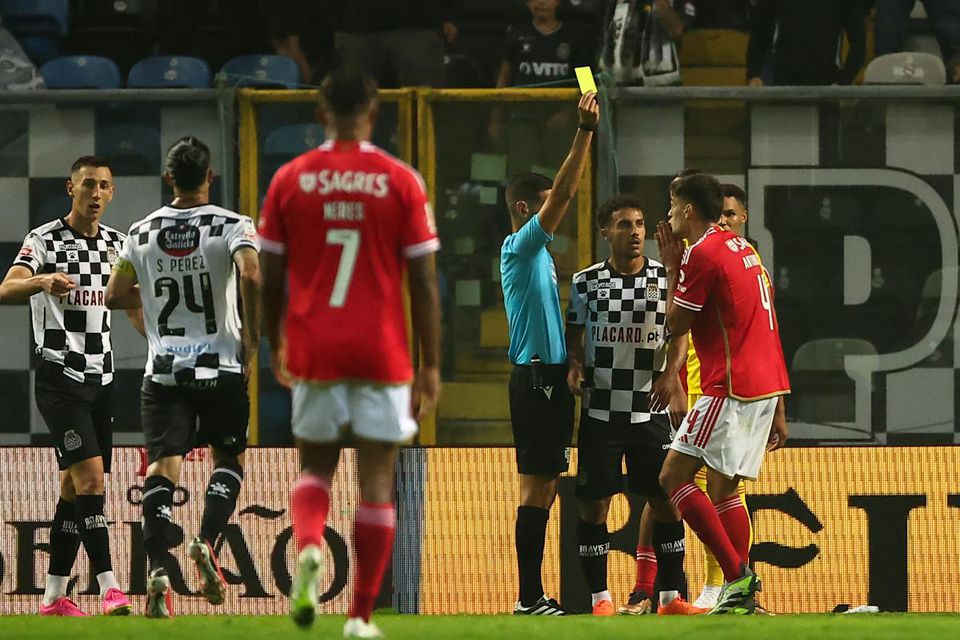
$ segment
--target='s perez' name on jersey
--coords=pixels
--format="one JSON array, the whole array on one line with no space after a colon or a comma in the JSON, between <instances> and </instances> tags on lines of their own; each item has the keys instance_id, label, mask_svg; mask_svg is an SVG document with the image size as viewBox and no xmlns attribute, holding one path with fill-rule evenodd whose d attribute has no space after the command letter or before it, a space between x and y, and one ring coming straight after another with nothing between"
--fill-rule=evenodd
<instances>
[{"instance_id":1,"label":"'s perez' name on jersey","mask_svg":"<svg viewBox=\"0 0 960 640\"><path fill-rule=\"evenodd\" d=\"M170 258L166 259L160 258L156 259L157 272L186 272L203 269L207 269L203 255L194 256L181 258Z\"/></svg>"},{"instance_id":2,"label":"'s perez' name on jersey","mask_svg":"<svg viewBox=\"0 0 960 640\"><path fill-rule=\"evenodd\" d=\"M385 173L371 173L350 170L342 171L324 169L315 173L302 173L299 177L299 185L302 190L308 193L315 192L321 195L328 195L333 192L356 193L364 194L379 198L385 197L389 192L389 175Z\"/></svg>"}]
</instances>

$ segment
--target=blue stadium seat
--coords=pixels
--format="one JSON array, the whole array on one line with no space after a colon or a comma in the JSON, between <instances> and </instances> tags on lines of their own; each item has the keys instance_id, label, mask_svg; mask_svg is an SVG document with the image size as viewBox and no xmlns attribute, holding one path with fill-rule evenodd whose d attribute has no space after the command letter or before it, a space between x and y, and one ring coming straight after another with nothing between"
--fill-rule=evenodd
<instances>
[{"instance_id":1,"label":"blue stadium seat","mask_svg":"<svg viewBox=\"0 0 960 640\"><path fill-rule=\"evenodd\" d=\"M265 140L263 153L268 156L277 155L285 155L291 158L312 149L324 142L325 134L323 126L319 124L292 124L279 127L269 132Z\"/></svg>"},{"instance_id":2,"label":"blue stadium seat","mask_svg":"<svg viewBox=\"0 0 960 640\"><path fill-rule=\"evenodd\" d=\"M17 40L23 49L29 60L35 65L42 65L51 60L61 55L61 37L56 35L36 34L30 35L21 35L17 36Z\"/></svg>"},{"instance_id":3,"label":"blue stadium seat","mask_svg":"<svg viewBox=\"0 0 960 640\"><path fill-rule=\"evenodd\" d=\"M297 87L301 80L298 66L293 60L284 56L255 54L236 57L228 61L223 67L218 75L224 78L225 84L229 86L291 89Z\"/></svg>"},{"instance_id":4,"label":"blue stadium seat","mask_svg":"<svg viewBox=\"0 0 960 640\"><path fill-rule=\"evenodd\" d=\"M65 56L49 61L40 68L40 72L48 88L53 89L78 89L89 88L112 89L121 88L121 76L118 67L112 60L97 56Z\"/></svg>"},{"instance_id":5,"label":"blue stadium seat","mask_svg":"<svg viewBox=\"0 0 960 640\"><path fill-rule=\"evenodd\" d=\"M38 35L36 34L63 36L67 34L69 23L69 13L68 0L0 0L0 13L3 17L4 24L9 30L17 35Z\"/></svg>"},{"instance_id":6,"label":"blue stadium seat","mask_svg":"<svg viewBox=\"0 0 960 640\"><path fill-rule=\"evenodd\" d=\"M210 86L211 80L211 74L206 62L199 58L186 56L151 56L136 63L130 71L127 81L127 88L206 88Z\"/></svg>"}]
</instances>

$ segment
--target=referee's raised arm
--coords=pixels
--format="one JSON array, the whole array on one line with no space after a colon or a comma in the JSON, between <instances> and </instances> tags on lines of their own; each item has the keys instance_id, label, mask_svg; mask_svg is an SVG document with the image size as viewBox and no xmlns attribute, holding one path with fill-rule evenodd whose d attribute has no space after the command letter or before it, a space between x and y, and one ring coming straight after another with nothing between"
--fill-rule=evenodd
<instances>
[{"instance_id":1,"label":"referee's raised arm","mask_svg":"<svg viewBox=\"0 0 960 640\"><path fill-rule=\"evenodd\" d=\"M544 594L541 576L545 534L549 511L557 495L558 476L568 469L568 452L573 432L574 397L567 383L567 355L555 264L547 248L576 194L600 115L595 93L587 93L579 99L579 126L568 154L554 180L531 171L512 176L506 187L506 203L511 217L512 233L505 238L500 255L501 277L510 338L509 357L513 366L509 386L510 415L520 481L521 495L516 522L516 543L519 579L519 597L514 610L517 615L566 615L560 603Z\"/></svg>"},{"instance_id":2,"label":"referee's raised arm","mask_svg":"<svg viewBox=\"0 0 960 640\"><path fill-rule=\"evenodd\" d=\"M591 143L599 121L600 113L595 93L591 92L581 96L578 107L579 111L579 126L569 153L558 171L551 190L539 212L539 222L544 231L552 235L558 227L567 211L570 203L576 194L590 149Z\"/></svg>"}]
</instances>

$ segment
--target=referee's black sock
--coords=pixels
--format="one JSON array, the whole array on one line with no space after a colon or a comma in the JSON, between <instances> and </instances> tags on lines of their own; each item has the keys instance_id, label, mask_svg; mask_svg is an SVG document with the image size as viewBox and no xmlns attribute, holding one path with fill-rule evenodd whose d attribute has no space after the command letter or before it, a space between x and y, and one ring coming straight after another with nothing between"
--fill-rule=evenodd
<instances>
[{"instance_id":1,"label":"referee's black sock","mask_svg":"<svg viewBox=\"0 0 960 640\"><path fill-rule=\"evenodd\" d=\"M55 576L70 576L79 548L81 540L76 522L75 507L73 503L60 498L57 504L50 532L50 557L48 574Z\"/></svg>"},{"instance_id":2,"label":"referee's black sock","mask_svg":"<svg viewBox=\"0 0 960 640\"><path fill-rule=\"evenodd\" d=\"M149 476L145 480L142 500L144 548L148 557L150 571L164 566L170 544L170 529L172 525L172 513L173 495L175 484L164 476Z\"/></svg>"},{"instance_id":3,"label":"referee's black sock","mask_svg":"<svg viewBox=\"0 0 960 640\"><path fill-rule=\"evenodd\" d=\"M243 469L237 462L229 461L218 464L211 475L206 489L204 510L201 523L200 537L213 547L226 525L235 508L243 477Z\"/></svg>"},{"instance_id":4,"label":"referee's black sock","mask_svg":"<svg viewBox=\"0 0 960 640\"><path fill-rule=\"evenodd\" d=\"M685 534L683 521L675 522L654 522L652 535L654 551L657 559L659 588L663 591L678 591L681 595L685 595L685 580L683 572L683 565L685 553Z\"/></svg>"},{"instance_id":5,"label":"referee's black sock","mask_svg":"<svg viewBox=\"0 0 960 640\"><path fill-rule=\"evenodd\" d=\"M579 520L577 530L580 560L588 586L592 594L598 594L607 590L607 560L610 546L608 529L606 523L598 524L592 524Z\"/></svg>"},{"instance_id":6,"label":"referee's black sock","mask_svg":"<svg viewBox=\"0 0 960 640\"><path fill-rule=\"evenodd\" d=\"M528 607L536 603L544 594L541 577L541 569L544 550L546 529L550 511L539 507L527 506L518 507L516 526L516 548L518 563L520 600L521 606Z\"/></svg>"},{"instance_id":7,"label":"referee's black sock","mask_svg":"<svg viewBox=\"0 0 960 640\"><path fill-rule=\"evenodd\" d=\"M82 542L91 563L95 576L112 570L112 565L109 546L108 522L104 514L105 495L78 495L75 500L75 519Z\"/></svg>"}]
</instances>

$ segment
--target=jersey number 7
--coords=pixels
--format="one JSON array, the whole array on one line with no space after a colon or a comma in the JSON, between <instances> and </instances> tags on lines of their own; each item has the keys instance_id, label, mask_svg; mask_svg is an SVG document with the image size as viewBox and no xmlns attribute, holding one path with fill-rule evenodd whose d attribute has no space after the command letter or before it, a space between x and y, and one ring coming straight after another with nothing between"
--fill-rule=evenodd
<instances>
[{"instance_id":1,"label":"jersey number 7","mask_svg":"<svg viewBox=\"0 0 960 640\"><path fill-rule=\"evenodd\" d=\"M329 301L330 308L342 308L345 304L346 299L353 276L360 244L360 231L353 229L329 229L326 236L326 242L331 245L339 245L343 247L332 292Z\"/></svg>"}]
</instances>

